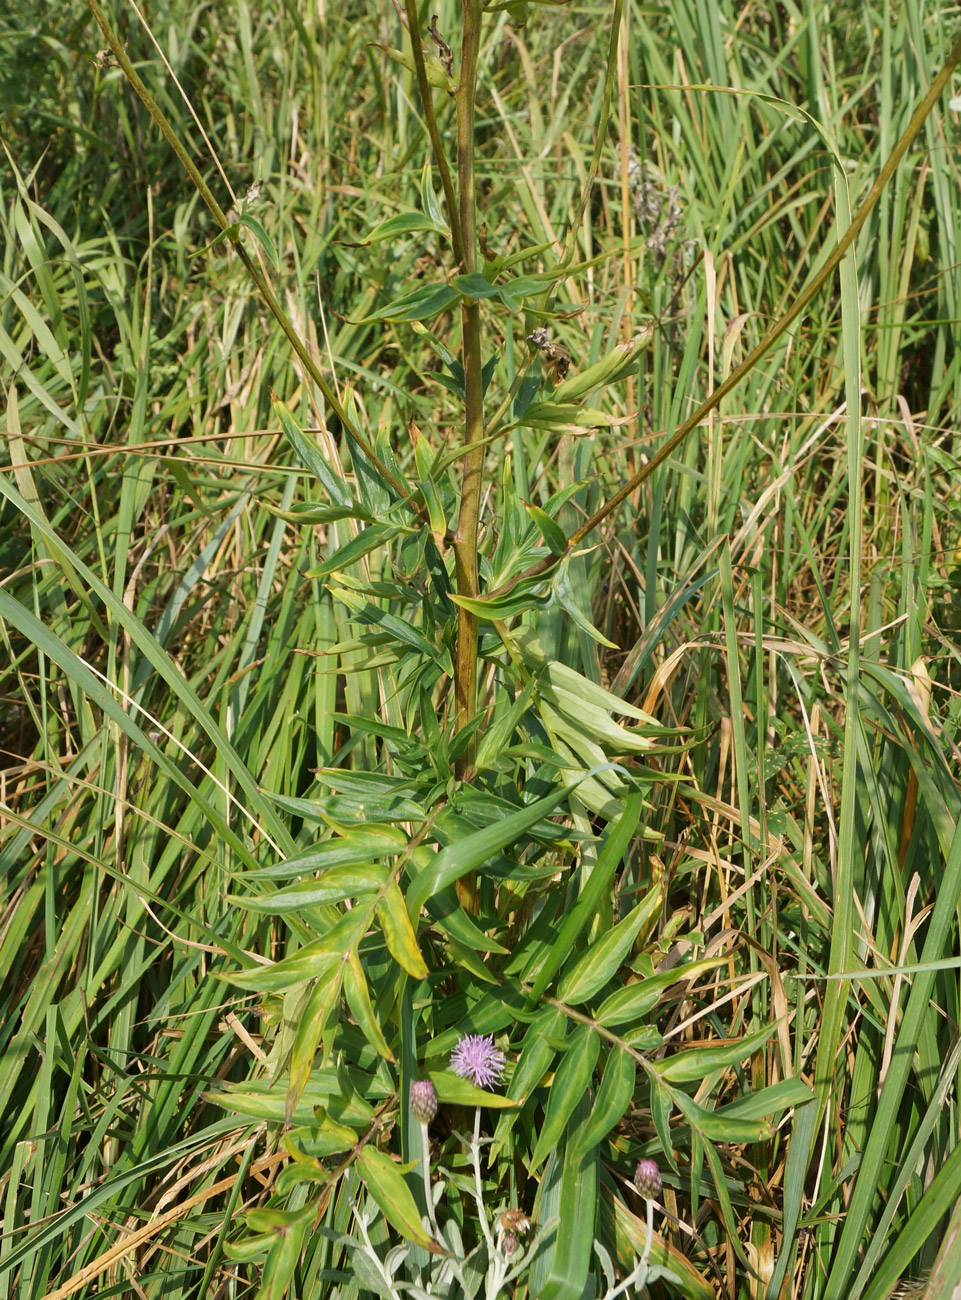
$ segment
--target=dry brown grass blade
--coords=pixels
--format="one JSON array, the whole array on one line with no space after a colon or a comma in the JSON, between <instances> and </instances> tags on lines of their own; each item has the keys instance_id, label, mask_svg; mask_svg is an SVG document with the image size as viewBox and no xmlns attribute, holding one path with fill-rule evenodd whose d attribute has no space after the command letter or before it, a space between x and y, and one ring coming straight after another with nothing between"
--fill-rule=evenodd
<instances>
[{"instance_id":1,"label":"dry brown grass blade","mask_svg":"<svg viewBox=\"0 0 961 1300\"><path fill-rule=\"evenodd\" d=\"M48 1293L42 1300L64 1300L82 1289L138 1247L149 1241L172 1223L185 1217L194 1207L203 1203L211 1198L230 1191L236 1182L236 1175L231 1175L202 1190L142 1227L124 1237L82 1269L63 1285ZM260 1158L251 1163L250 1172L261 1172L280 1163L288 1158L286 1152L277 1152Z\"/></svg>"}]
</instances>

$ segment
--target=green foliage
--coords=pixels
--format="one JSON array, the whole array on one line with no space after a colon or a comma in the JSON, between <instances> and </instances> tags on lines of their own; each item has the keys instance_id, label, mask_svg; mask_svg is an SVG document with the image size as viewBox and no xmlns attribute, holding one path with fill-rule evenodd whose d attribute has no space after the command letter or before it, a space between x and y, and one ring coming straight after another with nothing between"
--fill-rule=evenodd
<instances>
[{"instance_id":1,"label":"green foliage","mask_svg":"<svg viewBox=\"0 0 961 1300\"><path fill-rule=\"evenodd\" d=\"M111 51L79 0L49 11L15 0L0 18L0 135L12 143L0 174L0 368L7 432L0 465L2 810L0 1299L95 1294L361 1297L426 1283L432 1264L462 1248L480 1288L485 1239L475 1200L537 1217L528 1294L554 1300L604 1293L646 1249L643 1205L629 1179L639 1156L658 1159L678 1224L659 1212L651 1252L664 1295L882 1300L901 1274L929 1268L961 1188L957 1154L959 815L959 565L957 208L944 159L958 128L942 96L868 213L839 271L653 474L644 468L798 300L841 238L948 52L947 32L924 8L708 5L480 5L470 170L456 146L463 8L443 0L419 55L401 19L359 6L166 6L148 33L122 10ZM410 1083L432 1080L441 1105L430 1157L448 1171L443 1241L425 1203ZM484 1092L446 1067L462 1034L491 1035L507 1059L503 1092ZM457 1130L483 1104L484 1172L474 1176ZM477 247L458 257L466 226L454 192L476 195ZM176 141L214 202L204 207L172 148ZM128 56L154 104L136 98L119 64Z\"/></svg>"}]
</instances>

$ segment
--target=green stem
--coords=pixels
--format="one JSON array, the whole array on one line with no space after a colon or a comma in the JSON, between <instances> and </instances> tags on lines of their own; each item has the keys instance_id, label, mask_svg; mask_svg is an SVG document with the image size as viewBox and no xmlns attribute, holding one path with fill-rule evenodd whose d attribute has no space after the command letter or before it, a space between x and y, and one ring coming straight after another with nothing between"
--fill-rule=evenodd
<instances>
[{"instance_id":1,"label":"green stem","mask_svg":"<svg viewBox=\"0 0 961 1300\"><path fill-rule=\"evenodd\" d=\"M433 153L441 179L447 205L451 229L451 241L456 261L464 270L464 242L460 225L458 208L451 174L433 107L432 90L426 73L416 0L405 0L405 9L417 76L419 91Z\"/></svg>"}]
</instances>

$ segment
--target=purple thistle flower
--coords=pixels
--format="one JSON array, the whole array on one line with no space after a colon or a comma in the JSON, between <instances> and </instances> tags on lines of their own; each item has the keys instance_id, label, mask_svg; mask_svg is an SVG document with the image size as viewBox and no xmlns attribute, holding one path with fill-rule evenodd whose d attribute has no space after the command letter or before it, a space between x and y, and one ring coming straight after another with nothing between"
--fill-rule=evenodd
<instances>
[{"instance_id":1,"label":"purple thistle flower","mask_svg":"<svg viewBox=\"0 0 961 1300\"><path fill-rule=\"evenodd\" d=\"M649 1157L638 1161L635 1172L634 1179L635 1187L642 1196L649 1200L657 1198L662 1190L662 1180L657 1162Z\"/></svg>"},{"instance_id":2,"label":"purple thistle flower","mask_svg":"<svg viewBox=\"0 0 961 1300\"><path fill-rule=\"evenodd\" d=\"M410 1111L421 1124L428 1125L437 1114L438 1102L434 1086L430 1080L420 1080L410 1083Z\"/></svg>"},{"instance_id":3,"label":"purple thistle flower","mask_svg":"<svg viewBox=\"0 0 961 1300\"><path fill-rule=\"evenodd\" d=\"M494 1044L493 1035L467 1035L460 1038L451 1056L451 1069L459 1076L470 1080L475 1086L489 1088L500 1082L505 1062L505 1056Z\"/></svg>"}]
</instances>

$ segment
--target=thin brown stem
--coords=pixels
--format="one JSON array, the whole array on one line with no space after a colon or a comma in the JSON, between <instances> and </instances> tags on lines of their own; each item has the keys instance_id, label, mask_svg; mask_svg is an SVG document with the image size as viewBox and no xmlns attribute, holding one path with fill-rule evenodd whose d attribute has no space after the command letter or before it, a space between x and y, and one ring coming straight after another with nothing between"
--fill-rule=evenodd
<instances>
[{"instance_id":1,"label":"thin brown stem","mask_svg":"<svg viewBox=\"0 0 961 1300\"><path fill-rule=\"evenodd\" d=\"M484 435L480 303L466 300L462 308L465 384L465 458L462 472L460 509L454 541L455 570L458 594L475 598L479 593L477 547L482 483ZM460 227L463 240L463 270L468 274L476 270L476 228L474 158L474 100L481 25L481 0L462 0L463 26L460 86L457 95L458 170ZM477 617L461 608L458 615L458 638L455 669L456 727L460 729L468 724L475 713L477 674ZM462 760L463 775L470 767L472 756L466 753Z\"/></svg>"}]
</instances>

